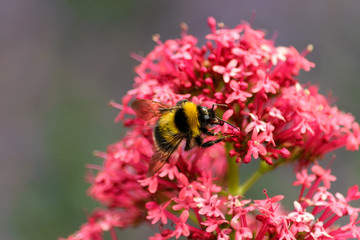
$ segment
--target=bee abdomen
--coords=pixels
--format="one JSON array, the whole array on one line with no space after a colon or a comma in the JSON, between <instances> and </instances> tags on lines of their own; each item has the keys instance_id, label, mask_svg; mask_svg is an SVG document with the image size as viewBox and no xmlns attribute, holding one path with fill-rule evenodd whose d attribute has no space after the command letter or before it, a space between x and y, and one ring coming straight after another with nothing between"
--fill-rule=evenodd
<instances>
[{"instance_id":1,"label":"bee abdomen","mask_svg":"<svg viewBox=\"0 0 360 240\"><path fill-rule=\"evenodd\" d=\"M179 133L180 132L176 131L175 132L171 130L165 126L157 124L153 132L153 136L158 149L163 151L164 152L168 152L173 151L175 147L176 148L179 143Z\"/></svg>"},{"instance_id":2,"label":"bee abdomen","mask_svg":"<svg viewBox=\"0 0 360 240\"><path fill-rule=\"evenodd\" d=\"M169 145L168 142L163 135L161 131L159 126L157 125L154 129L154 135L155 141L158 146L158 148L166 151L166 149L165 148Z\"/></svg>"},{"instance_id":3,"label":"bee abdomen","mask_svg":"<svg viewBox=\"0 0 360 240\"><path fill-rule=\"evenodd\" d=\"M176 111L174 119L175 120L175 124L179 131L183 133L188 133L189 131L189 126L187 117L183 108L180 108Z\"/></svg>"}]
</instances>

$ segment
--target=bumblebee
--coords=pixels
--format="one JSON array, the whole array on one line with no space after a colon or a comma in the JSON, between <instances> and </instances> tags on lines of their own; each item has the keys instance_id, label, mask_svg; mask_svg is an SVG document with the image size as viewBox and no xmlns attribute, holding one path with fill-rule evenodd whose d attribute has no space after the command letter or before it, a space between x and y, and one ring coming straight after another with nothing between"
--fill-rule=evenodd
<instances>
[{"instance_id":1,"label":"bumblebee","mask_svg":"<svg viewBox=\"0 0 360 240\"><path fill-rule=\"evenodd\" d=\"M182 140L186 139L185 152L196 146L207 148L226 139L229 136L225 136L212 141L208 141L204 142L202 135L215 136L216 134L208 130L206 126L215 124L220 125L226 123L236 128L235 126L217 117L214 110L215 103L211 109L204 106L198 105L190 101L186 100L179 101L175 106L165 104L150 100L138 99L133 102L131 106L138 117L146 121L158 120L153 131L153 136L155 144L155 151L150 161L147 176L151 176L158 172L168 160L172 154L178 147Z\"/></svg>"}]
</instances>

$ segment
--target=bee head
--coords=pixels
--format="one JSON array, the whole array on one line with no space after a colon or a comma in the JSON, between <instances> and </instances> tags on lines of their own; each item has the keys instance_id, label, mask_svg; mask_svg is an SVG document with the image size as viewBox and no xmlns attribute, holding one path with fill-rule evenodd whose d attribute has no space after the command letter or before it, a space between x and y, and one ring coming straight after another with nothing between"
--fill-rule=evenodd
<instances>
[{"instance_id":1,"label":"bee head","mask_svg":"<svg viewBox=\"0 0 360 240\"><path fill-rule=\"evenodd\" d=\"M239 128L228 122L216 116L214 109L215 105L221 106L225 106L227 105L219 104L214 104L211 109L208 108L204 106L200 106L198 107L199 113L199 120L201 127L205 127L208 125L216 124L218 125L222 125L225 123L229 124L230 125L236 129L239 130Z\"/></svg>"},{"instance_id":2,"label":"bee head","mask_svg":"<svg viewBox=\"0 0 360 240\"><path fill-rule=\"evenodd\" d=\"M210 109L204 106L200 106L198 107L199 115L199 120L201 127L206 127L207 125L216 124L221 124L221 123L218 119L213 108Z\"/></svg>"}]
</instances>

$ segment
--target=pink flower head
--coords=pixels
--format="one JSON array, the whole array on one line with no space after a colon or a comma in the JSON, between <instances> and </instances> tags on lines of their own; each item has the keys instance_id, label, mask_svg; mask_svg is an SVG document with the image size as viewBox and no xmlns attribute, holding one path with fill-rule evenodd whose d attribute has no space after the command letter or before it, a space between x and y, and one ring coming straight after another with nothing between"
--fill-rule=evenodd
<instances>
[{"instance_id":1,"label":"pink flower head","mask_svg":"<svg viewBox=\"0 0 360 240\"><path fill-rule=\"evenodd\" d=\"M110 102L119 112L115 122L121 121L127 129L125 136L120 140L112 144L103 152L95 152L104 162L99 166L90 165L92 169L87 178L91 185L87 193L102 205L103 209L95 210L82 227L66 239L71 240L103 239L105 231L115 240L118 230L147 223L159 228L158 233L148 239L161 240L184 237L191 239L247 240L274 239L286 240L301 239L348 239L360 236L358 214L360 209L351 205L352 201L360 199L360 193L357 184L349 189L346 195L330 193L331 182L336 180L329 168L323 169L317 162L328 153L345 146L347 150L358 150L360 145L360 127L351 114L345 113L329 103L329 99L319 93L318 88L310 84L302 85L296 80L300 70L308 71L316 65L304 58L311 50L310 46L301 54L294 47L275 46L274 41L266 38L265 31L253 29L247 22L230 28L210 17L207 21L211 31L205 38L205 45L188 33L186 24L182 24L182 31L178 39L161 40L158 35L153 37L156 47L145 56L131 55L141 62L135 69L134 88L127 92L120 103ZM286 210L280 203L285 196L281 194L270 198L265 191L266 199L250 199L247 192L263 174L289 163L296 163L293 185L301 185L299 196L294 202L294 210ZM253 161L261 161L260 166L252 176L243 180L243 165ZM154 176L145 177L154 155L164 165ZM149 101L148 107L139 110L133 102L141 99ZM196 105L182 105L186 99ZM342 224L345 218L351 218L347 224ZM312 174L307 173L310 165Z\"/></svg>"}]
</instances>

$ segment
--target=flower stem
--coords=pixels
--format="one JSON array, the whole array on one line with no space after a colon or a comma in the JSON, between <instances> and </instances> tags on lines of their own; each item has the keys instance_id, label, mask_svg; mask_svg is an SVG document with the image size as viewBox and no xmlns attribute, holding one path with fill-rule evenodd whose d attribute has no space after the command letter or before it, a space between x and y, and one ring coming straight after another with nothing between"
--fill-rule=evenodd
<instances>
[{"instance_id":1,"label":"flower stem","mask_svg":"<svg viewBox=\"0 0 360 240\"><path fill-rule=\"evenodd\" d=\"M229 193L234 196L239 195L238 191L239 187L238 188L239 182L239 167L237 163L236 164L236 159L235 157L231 157L230 158L229 153L232 148L232 144L228 142L226 142L225 145L226 152L228 157L228 166L227 177Z\"/></svg>"},{"instance_id":2,"label":"flower stem","mask_svg":"<svg viewBox=\"0 0 360 240\"><path fill-rule=\"evenodd\" d=\"M118 238L117 237L116 230L113 226L110 230L111 239L113 240L117 240Z\"/></svg>"},{"instance_id":3,"label":"flower stem","mask_svg":"<svg viewBox=\"0 0 360 240\"><path fill-rule=\"evenodd\" d=\"M274 168L266 163L265 161L261 161L260 164L260 165L256 172L254 172L250 178L248 178L246 182L239 187L238 187L237 191L239 195L243 195L259 180L262 175L268 172L273 170Z\"/></svg>"},{"instance_id":4,"label":"flower stem","mask_svg":"<svg viewBox=\"0 0 360 240\"><path fill-rule=\"evenodd\" d=\"M194 223L195 223L199 222L200 225L199 219L197 217L195 213L195 209L194 212L190 212L189 210L189 219Z\"/></svg>"},{"instance_id":5,"label":"flower stem","mask_svg":"<svg viewBox=\"0 0 360 240\"><path fill-rule=\"evenodd\" d=\"M192 208L193 212L194 212L197 219L198 223L203 231L204 230L205 230L204 226L200 224L203 222L201 217L199 213L198 214L199 209L197 208Z\"/></svg>"}]
</instances>

